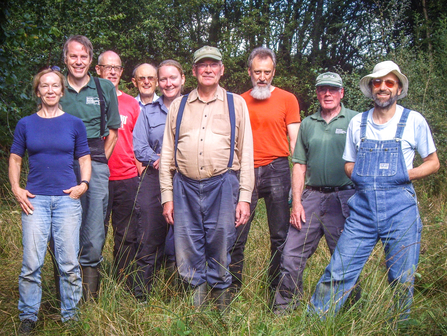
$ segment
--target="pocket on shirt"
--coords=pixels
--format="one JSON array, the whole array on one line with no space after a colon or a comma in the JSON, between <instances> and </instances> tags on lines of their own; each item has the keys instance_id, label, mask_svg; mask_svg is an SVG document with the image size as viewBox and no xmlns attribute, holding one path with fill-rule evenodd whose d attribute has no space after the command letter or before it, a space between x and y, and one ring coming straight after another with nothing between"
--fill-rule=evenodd
<instances>
[{"instance_id":1,"label":"pocket on shirt","mask_svg":"<svg viewBox=\"0 0 447 336\"><path fill-rule=\"evenodd\" d=\"M217 115L213 115L212 124L212 132L216 134L223 135L230 135L230 124L228 116L223 114L215 114Z\"/></svg>"}]
</instances>

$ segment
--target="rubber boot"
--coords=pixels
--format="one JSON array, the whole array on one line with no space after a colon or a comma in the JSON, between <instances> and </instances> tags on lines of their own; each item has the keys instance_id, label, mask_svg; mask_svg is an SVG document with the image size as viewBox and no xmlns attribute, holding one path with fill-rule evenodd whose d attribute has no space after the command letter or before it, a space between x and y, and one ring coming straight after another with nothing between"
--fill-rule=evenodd
<instances>
[{"instance_id":1,"label":"rubber boot","mask_svg":"<svg viewBox=\"0 0 447 336\"><path fill-rule=\"evenodd\" d=\"M216 309L221 312L224 312L229 305L231 301L230 292L228 288L222 289L213 288L211 292L211 297L214 303Z\"/></svg>"},{"instance_id":2,"label":"rubber boot","mask_svg":"<svg viewBox=\"0 0 447 336\"><path fill-rule=\"evenodd\" d=\"M194 288L193 300L193 304L195 308L199 308L205 303L207 294L207 284L206 282Z\"/></svg>"},{"instance_id":3,"label":"rubber boot","mask_svg":"<svg viewBox=\"0 0 447 336\"><path fill-rule=\"evenodd\" d=\"M96 299L98 294L99 286L99 267L88 267L85 266L81 267L82 277L83 297L84 303L92 299Z\"/></svg>"}]
</instances>

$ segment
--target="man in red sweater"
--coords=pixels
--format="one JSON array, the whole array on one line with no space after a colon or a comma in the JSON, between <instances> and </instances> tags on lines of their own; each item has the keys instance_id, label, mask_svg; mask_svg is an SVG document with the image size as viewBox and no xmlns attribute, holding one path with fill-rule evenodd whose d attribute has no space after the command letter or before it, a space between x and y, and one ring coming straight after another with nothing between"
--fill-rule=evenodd
<instances>
[{"instance_id":1,"label":"man in red sweater","mask_svg":"<svg viewBox=\"0 0 447 336\"><path fill-rule=\"evenodd\" d=\"M288 199L291 181L288 157L290 155L289 146L292 153L294 149L300 123L300 111L297 99L293 94L271 85L275 72L276 64L276 57L271 49L260 47L253 50L248 60L248 71L254 87L242 95L248 106L253 135L254 151L255 183L251 203L251 215L248 224L237 227L237 240L231 252L231 258L230 271L233 276L232 290L238 291L242 284L242 274L245 246L258 199L263 197L266 205L271 244L271 259L269 269L269 286L274 291L278 283L281 254L278 249L285 241L289 227L290 213Z\"/></svg>"},{"instance_id":2,"label":"man in red sweater","mask_svg":"<svg viewBox=\"0 0 447 336\"><path fill-rule=\"evenodd\" d=\"M119 90L118 87L123 70L122 64L119 55L112 51L106 51L99 56L96 71L101 78L108 79L115 85L118 101L118 105L121 122L121 126L118 131L118 140L113 153L109 159L108 163L110 171L109 186L109 197L107 213L105 222L106 234L111 216L114 235L114 268L120 280L125 274L131 274L130 263L135 259L135 247L136 241L135 230L137 223L137 216L135 208L135 202L139 181L137 165L139 162L135 160L133 149L133 137L132 133L140 111L138 103L133 97ZM127 277L127 284L131 290L133 286L131 277Z\"/></svg>"}]
</instances>

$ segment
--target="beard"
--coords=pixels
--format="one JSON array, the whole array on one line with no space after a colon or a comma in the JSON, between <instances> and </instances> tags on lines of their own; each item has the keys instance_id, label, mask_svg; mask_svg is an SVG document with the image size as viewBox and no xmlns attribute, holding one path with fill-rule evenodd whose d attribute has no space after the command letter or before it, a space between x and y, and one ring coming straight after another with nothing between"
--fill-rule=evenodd
<instances>
[{"instance_id":1,"label":"beard","mask_svg":"<svg viewBox=\"0 0 447 336\"><path fill-rule=\"evenodd\" d=\"M250 95L254 98L258 100L264 100L270 98L271 94L270 88L271 90L271 86L269 83L267 86L263 87L260 87L256 84L258 83L253 83L254 85L252 90L250 93Z\"/></svg>"},{"instance_id":2,"label":"beard","mask_svg":"<svg viewBox=\"0 0 447 336\"><path fill-rule=\"evenodd\" d=\"M393 105L398 99L398 98L397 94L394 94L394 95L391 93L389 98L388 99L384 101L379 99L376 95L381 93L381 91L374 95L374 102L377 107L383 108L387 108Z\"/></svg>"}]
</instances>

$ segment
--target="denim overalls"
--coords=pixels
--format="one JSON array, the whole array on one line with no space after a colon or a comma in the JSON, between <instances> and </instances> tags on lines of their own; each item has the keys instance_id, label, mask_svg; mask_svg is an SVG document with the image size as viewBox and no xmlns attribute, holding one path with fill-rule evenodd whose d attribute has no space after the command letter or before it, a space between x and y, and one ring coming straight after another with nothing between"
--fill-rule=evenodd
<instances>
[{"instance_id":1,"label":"denim overalls","mask_svg":"<svg viewBox=\"0 0 447 336\"><path fill-rule=\"evenodd\" d=\"M356 184L356 192L348 202L350 209L350 214L331 260L318 284L311 301L310 309L322 315L331 309L331 313L336 313L347 299L379 238L382 242L385 250L386 265L388 270L388 280L395 289L395 295L399 297L397 308L403 318L407 317L412 300L414 276L418 263L422 225L418 211L416 195L413 186L410 181L401 146L402 136L410 110L404 109L393 140L372 140L366 138L366 132L368 112L363 113L360 129L361 142L351 179Z\"/></svg>"}]
</instances>

